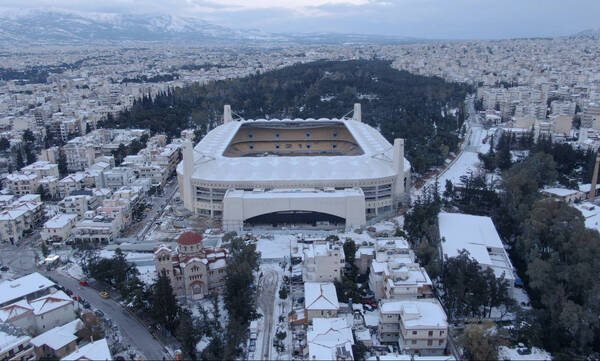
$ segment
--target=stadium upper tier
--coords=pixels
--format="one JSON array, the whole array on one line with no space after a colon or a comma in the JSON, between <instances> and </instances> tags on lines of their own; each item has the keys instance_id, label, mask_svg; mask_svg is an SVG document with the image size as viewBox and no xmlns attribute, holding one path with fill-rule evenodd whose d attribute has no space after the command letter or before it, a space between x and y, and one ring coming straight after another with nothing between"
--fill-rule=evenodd
<instances>
[{"instance_id":1,"label":"stadium upper tier","mask_svg":"<svg viewBox=\"0 0 600 361\"><path fill-rule=\"evenodd\" d=\"M291 119L251 120L235 121L223 124L210 131L194 148L194 171L191 181L223 181L248 183L252 182L261 183L254 186L267 187L267 182L290 182L285 186L298 186L304 180L322 181L329 180L347 181L360 179L364 180L376 178L395 177L397 173L392 166L392 145L375 129L366 124L348 119L322 119L317 120L311 119ZM277 128L295 124L296 129L282 128L279 134L289 140L278 142L267 137L276 137ZM338 135L343 141L332 140L335 129L339 129ZM404 172L410 171L410 163L404 159ZM321 132L329 136L316 139ZM248 138L249 134L256 134L257 138ZM183 172L181 163L177 172ZM324 126L316 126L322 121ZM306 138L306 132L312 135Z\"/></svg>"}]
</instances>

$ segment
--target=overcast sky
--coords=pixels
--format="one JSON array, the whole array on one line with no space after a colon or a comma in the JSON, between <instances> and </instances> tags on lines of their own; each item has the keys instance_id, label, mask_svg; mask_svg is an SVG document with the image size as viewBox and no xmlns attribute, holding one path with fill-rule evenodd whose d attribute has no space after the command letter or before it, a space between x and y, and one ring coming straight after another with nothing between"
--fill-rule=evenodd
<instances>
[{"instance_id":1,"label":"overcast sky","mask_svg":"<svg viewBox=\"0 0 600 361\"><path fill-rule=\"evenodd\" d=\"M0 0L0 9L48 8L87 12L120 13L158 13L198 17L220 25L236 28L250 28L273 32L336 32L392 35L442 39L466 39L499 38L568 35L586 29L600 27L600 0L379 0Z\"/></svg>"}]
</instances>

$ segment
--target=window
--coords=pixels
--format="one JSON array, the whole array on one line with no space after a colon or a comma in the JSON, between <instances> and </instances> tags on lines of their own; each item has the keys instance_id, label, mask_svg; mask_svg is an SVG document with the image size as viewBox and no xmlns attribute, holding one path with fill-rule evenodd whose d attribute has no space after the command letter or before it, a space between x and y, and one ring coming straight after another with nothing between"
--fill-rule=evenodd
<instances>
[{"instance_id":1,"label":"window","mask_svg":"<svg viewBox=\"0 0 600 361\"><path fill-rule=\"evenodd\" d=\"M416 340L412 340L412 344L414 345L418 342Z\"/></svg>"},{"instance_id":2,"label":"window","mask_svg":"<svg viewBox=\"0 0 600 361\"><path fill-rule=\"evenodd\" d=\"M306 148L310 148L311 146L312 145L308 144L307 143Z\"/></svg>"},{"instance_id":3,"label":"window","mask_svg":"<svg viewBox=\"0 0 600 361\"><path fill-rule=\"evenodd\" d=\"M427 344L429 345L427 346L432 346L433 342L433 340L428 340Z\"/></svg>"},{"instance_id":4,"label":"window","mask_svg":"<svg viewBox=\"0 0 600 361\"><path fill-rule=\"evenodd\" d=\"M279 149L280 147L280 145L278 144L274 146L276 147L274 148Z\"/></svg>"},{"instance_id":5,"label":"window","mask_svg":"<svg viewBox=\"0 0 600 361\"><path fill-rule=\"evenodd\" d=\"M412 331L413 336L414 335L417 335L417 331Z\"/></svg>"},{"instance_id":6,"label":"window","mask_svg":"<svg viewBox=\"0 0 600 361\"><path fill-rule=\"evenodd\" d=\"M429 331L428 334L428 336L432 337L433 335L433 331Z\"/></svg>"},{"instance_id":7,"label":"window","mask_svg":"<svg viewBox=\"0 0 600 361\"><path fill-rule=\"evenodd\" d=\"M332 148L335 148L333 149L337 148L337 144L332 144Z\"/></svg>"},{"instance_id":8,"label":"window","mask_svg":"<svg viewBox=\"0 0 600 361\"><path fill-rule=\"evenodd\" d=\"M251 149L254 149L254 145L249 145L250 150Z\"/></svg>"},{"instance_id":9,"label":"window","mask_svg":"<svg viewBox=\"0 0 600 361\"><path fill-rule=\"evenodd\" d=\"M278 138L281 136L279 135L281 134L277 133L274 135Z\"/></svg>"},{"instance_id":10,"label":"window","mask_svg":"<svg viewBox=\"0 0 600 361\"><path fill-rule=\"evenodd\" d=\"M443 340L439 340L439 345L442 345L443 344Z\"/></svg>"},{"instance_id":11,"label":"window","mask_svg":"<svg viewBox=\"0 0 600 361\"><path fill-rule=\"evenodd\" d=\"M443 336L444 335L444 331L440 331L440 336Z\"/></svg>"},{"instance_id":12,"label":"window","mask_svg":"<svg viewBox=\"0 0 600 361\"><path fill-rule=\"evenodd\" d=\"M306 133L306 137L310 137L312 135L310 133Z\"/></svg>"},{"instance_id":13,"label":"window","mask_svg":"<svg viewBox=\"0 0 600 361\"><path fill-rule=\"evenodd\" d=\"M253 138L253 134L251 133L249 133L248 136L249 138Z\"/></svg>"},{"instance_id":14,"label":"window","mask_svg":"<svg viewBox=\"0 0 600 361\"><path fill-rule=\"evenodd\" d=\"M337 132L334 132L333 135L333 137L337 137Z\"/></svg>"}]
</instances>

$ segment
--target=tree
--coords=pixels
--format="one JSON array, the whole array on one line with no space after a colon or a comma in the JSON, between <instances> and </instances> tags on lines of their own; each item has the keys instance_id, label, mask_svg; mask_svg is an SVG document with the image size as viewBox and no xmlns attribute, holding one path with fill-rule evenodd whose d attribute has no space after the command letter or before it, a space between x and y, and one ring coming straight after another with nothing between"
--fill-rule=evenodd
<instances>
[{"instance_id":1,"label":"tree","mask_svg":"<svg viewBox=\"0 0 600 361\"><path fill-rule=\"evenodd\" d=\"M35 138L31 130L27 129L26 129L23 134L22 138L24 142L29 143L31 143L35 142Z\"/></svg>"},{"instance_id":2,"label":"tree","mask_svg":"<svg viewBox=\"0 0 600 361\"><path fill-rule=\"evenodd\" d=\"M24 163L22 154L20 150L18 152L17 150L15 165L16 170L21 170L21 168L23 168L25 164Z\"/></svg>"},{"instance_id":3,"label":"tree","mask_svg":"<svg viewBox=\"0 0 600 361\"><path fill-rule=\"evenodd\" d=\"M465 359L474 361L483 360L490 360L488 361L498 360L498 348L500 344L500 340L496 335L496 325L488 320L480 324L469 324L465 329L461 339L461 343L464 349L464 355Z\"/></svg>"},{"instance_id":4,"label":"tree","mask_svg":"<svg viewBox=\"0 0 600 361\"><path fill-rule=\"evenodd\" d=\"M151 314L154 320L155 320L166 329L171 332L174 333L178 324L179 306L178 304L168 277L162 272L152 287L151 306Z\"/></svg>"},{"instance_id":5,"label":"tree","mask_svg":"<svg viewBox=\"0 0 600 361\"><path fill-rule=\"evenodd\" d=\"M59 151L58 164L58 169L61 177L65 176L68 174L67 161L66 156L62 147Z\"/></svg>"},{"instance_id":6,"label":"tree","mask_svg":"<svg viewBox=\"0 0 600 361\"><path fill-rule=\"evenodd\" d=\"M50 253L45 241L42 241L41 245L41 249L43 257L47 257L49 254Z\"/></svg>"},{"instance_id":7,"label":"tree","mask_svg":"<svg viewBox=\"0 0 600 361\"><path fill-rule=\"evenodd\" d=\"M5 151L10 148L10 141L6 138L0 138L0 151Z\"/></svg>"},{"instance_id":8,"label":"tree","mask_svg":"<svg viewBox=\"0 0 600 361\"><path fill-rule=\"evenodd\" d=\"M195 324L194 320L190 311L181 308L179 316L179 321L176 332L177 338L182 345L182 350L184 354L188 356L192 360L197 360L196 349L196 344L201 340L201 335L198 329Z\"/></svg>"},{"instance_id":9,"label":"tree","mask_svg":"<svg viewBox=\"0 0 600 361\"><path fill-rule=\"evenodd\" d=\"M344 242L343 246L345 257L345 262L350 265L354 266L357 247L355 243L352 239L349 239Z\"/></svg>"},{"instance_id":10,"label":"tree","mask_svg":"<svg viewBox=\"0 0 600 361\"><path fill-rule=\"evenodd\" d=\"M279 298L282 299L286 299L288 295L288 289L286 285L282 285L280 288L279 293Z\"/></svg>"}]
</instances>

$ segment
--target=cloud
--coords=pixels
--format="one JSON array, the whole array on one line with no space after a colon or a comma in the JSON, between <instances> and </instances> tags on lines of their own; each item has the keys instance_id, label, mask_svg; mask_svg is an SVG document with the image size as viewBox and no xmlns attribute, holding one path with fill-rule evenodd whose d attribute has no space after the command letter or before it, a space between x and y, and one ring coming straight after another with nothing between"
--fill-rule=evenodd
<instances>
[{"instance_id":1,"label":"cloud","mask_svg":"<svg viewBox=\"0 0 600 361\"><path fill-rule=\"evenodd\" d=\"M427 38L446 39L465 39L550 36L574 33L583 29L599 27L600 0L580 0L575 4L561 0L339 0L25 0L0 0L0 7L11 9L46 8L61 9L78 12L170 14L174 15L199 17L215 23L240 29L254 28L270 32L335 32L398 35Z\"/></svg>"}]
</instances>

